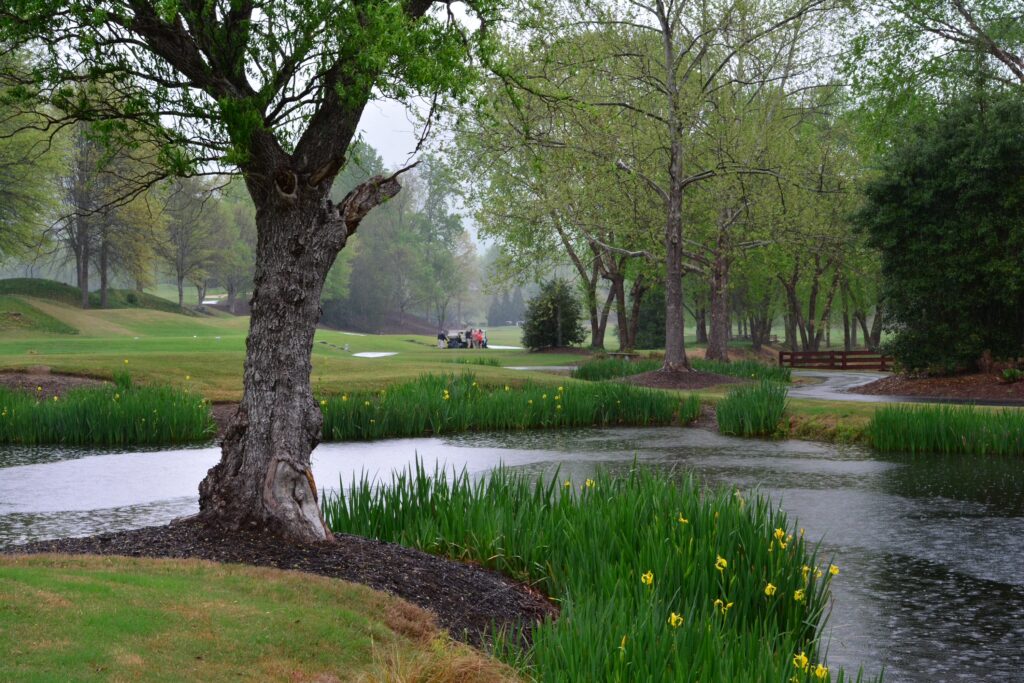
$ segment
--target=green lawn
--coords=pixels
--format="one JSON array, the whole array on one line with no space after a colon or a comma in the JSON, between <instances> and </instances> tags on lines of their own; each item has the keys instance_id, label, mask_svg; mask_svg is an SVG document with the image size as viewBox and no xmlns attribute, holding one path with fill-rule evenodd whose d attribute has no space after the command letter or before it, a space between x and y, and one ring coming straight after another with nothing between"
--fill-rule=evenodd
<instances>
[{"instance_id":1,"label":"green lawn","mask_svg":"<svg viewBox=\"0 0 1024 683\"><path fill-rule=\"evenodd\" d=\"M399 599L356 584L301 573L205 562L107 557L42 555L38 556L0 556L0 657L3 681L390 681L407 680L408 671L433 671L439 677L414 680L485 682L516 680L505 667L449 639L438 630L429 614ZM466 678L448 677L456 670L474 672Z\"/></svg>"}]
</instances>

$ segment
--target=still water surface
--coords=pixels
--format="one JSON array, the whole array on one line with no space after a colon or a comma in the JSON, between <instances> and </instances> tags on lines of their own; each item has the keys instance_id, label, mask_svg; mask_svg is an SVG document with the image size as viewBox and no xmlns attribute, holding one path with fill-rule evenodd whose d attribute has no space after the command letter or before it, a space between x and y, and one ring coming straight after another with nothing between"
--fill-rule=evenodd
<instances>
[{"instance_id":1,"label":"still water surface","mask_svg":"<svg viewBox=\"0 0 1024 683\"><path fill-rule=\"evenodd\" d=\"M418 454L429 466L437 461L481 475L499 463L540 473L560 467L563 476L581 481L600 467L627 470L634 461L683 476L692 471L709 484L762 492L781 504L813 540L821 540L826 556L833 555L843 572L834 583L834 604L828 628L830 664L874 674L884 665L887 681L1024 681L1024 472L1019 461L982 458L883 458L864 450L793 441L771 442L735 439L698 429L659 428L468 435L446 438L321 445L313 454L314 474L319 484L330 489L362 472L381 477L408 464ZM215 448L122 453L0 447L0 547L38 539L90 534L161 523L197 510L196 485L219 455Z\"/></svg>"}]
</instances>

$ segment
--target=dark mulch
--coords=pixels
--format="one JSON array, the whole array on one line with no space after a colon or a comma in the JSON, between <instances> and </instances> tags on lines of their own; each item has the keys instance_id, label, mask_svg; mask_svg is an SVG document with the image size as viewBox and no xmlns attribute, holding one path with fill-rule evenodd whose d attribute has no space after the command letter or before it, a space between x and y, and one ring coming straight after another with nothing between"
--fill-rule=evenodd
<instances>
[{"instance_id":1,"label":"dark mulch","mask_svg":"<svg viewBox=\"0 0 1024 683\"><path fill-rule=\"evenodd\" d=\"M1001 381L1000 376L989 374L977 373L947 377L924 377L918 378L901 375L894 375L851 389L851 393L875 395L958 399L1024 403L1024 382L1009 383Z\"/></svg>"},{"instance_id":2,"label":"dark mulch","mask_svg":"<svg viewBox=\"0 0 1024 683\"><path fill-rule=\"evenodd\" d=\"M435 613L441 623L454 637L476 646L482 645L492 627L505 628L529 627L548 617L555 617L558 611L542 594L490 570L434 556L411 548L349 535L337 535L337 542L300 545L286 543L276 538L243 532L225 532L191 520L166 525L80 538L69 538L39 542L10 548L5 552L87 554L166 558L192 558L303 571L363 584L395 595Z\"/></svg>"},{"instance_id":3,"label":"dark mulch","mask_svg":"<svg viewBox=\"0 0 1024 683\"><path fill-rule=\"evenodd\" d=\"M0 372L0 385L13 389L18 389L40 394L47 397L62 396L70 389L86 386L101 386L108 383L93 378L51 373L48 367L36 367L21 371L6 371Z\"/></svg>"},{"instance_id":4,"label":"dark mulch","mask_svg":"<svg viewBox=\"0 0 1024 683\"><path fill-rule=\"evenodd\" d=\"M701 389L717 385L739 383L744 381L738 378L719 374L696 371L669 372L661 370L656 370L623 378L622 381L646 387L664 389L688 390Z\"/></svg>"}]
</instances>

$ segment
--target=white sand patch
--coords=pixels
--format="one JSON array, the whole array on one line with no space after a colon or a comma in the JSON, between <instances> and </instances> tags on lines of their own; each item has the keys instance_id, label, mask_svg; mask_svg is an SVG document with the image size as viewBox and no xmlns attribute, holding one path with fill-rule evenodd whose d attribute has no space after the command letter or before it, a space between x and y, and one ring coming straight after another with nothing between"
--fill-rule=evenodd
<instances>
[{"instance_id":1,"label":"white sand patch","mask_svg":"<svg viewBox=\"0 0 1024 683\"><path fill-rule=\"evenodd\" d=\"M361 352L352 354L354 357L369 358L378 358L392 356L397 355L397 352Z\"/></svg>"},{"instance_id":2,"label":"white sand patch","mask_svg":"<svg viewBox=\"0 0 1024 683\"><path fill-rule=\"evenodd\" d=\"M488 344L487 348L491 349L500 350L519 350L523 348L520 346L508 346L500 345Z\"/></svg>"},{"instance_id":3,"label":"white sand patch","mask_svg":"<svg viewBox=\"0 0 1024 683\"><path fill-rule=\"evenodd\" d=\"M340 332L340 334L350 336L352 336L363 337L368 335L362 333L344 332Z\"/></svg>"}]
</instances>

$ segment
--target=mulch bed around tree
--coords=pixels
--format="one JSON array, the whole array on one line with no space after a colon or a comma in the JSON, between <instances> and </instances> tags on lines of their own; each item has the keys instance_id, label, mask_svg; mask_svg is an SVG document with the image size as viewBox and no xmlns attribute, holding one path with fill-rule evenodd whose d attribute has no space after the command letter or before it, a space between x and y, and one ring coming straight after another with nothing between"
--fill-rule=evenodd
<instances>
[{"instance_id":1,"label":"mulch bed around tree","mask_svg":"<svg viewBox=\"0 0 1024 683\"><path fill-rule=\"evenodd\" d=\"M558 609L538 592L490 570L434 556L411 548L349 535L337 535L337 542L300 545L286 543L279 539L246 532L223 532L190 519L173 524L81 538L67 538L8 548L5 552L87 554L164 558L191 558L302 571L350 581L388 592L433 612L453 637L476 646L482 645L493 627L503 628L530 627L546 618L557 616Z\"/></svg>"},{"instance_id":2,"label":"mulch bed around tree","mask_svg":"<svg viewBox=\"0 0 1024 683\"><path fill-rule=\"evenodd\" d=\"M51 373L48 367L36 367L21 371L6 371L0 372L0 385L12 389L19 389L44 395L49 398L55 395L60 396L64 395L68 390L80 387L101 386L108 383L98 379L69 375Z\"/></svg>"},{"instance_id":3,"label":"mulch bed around tree","mask_svg":"<svg viewBox=\"0 0 1024 683\"><path fill-rule=\"evenodd\" d=\"M713 373L702 372L698 371L668 372L660 370L656 370L623 378L622 381L646 387L662 389L688 390L701 389L717 385L739 383L745 381L739 378Z\"/></svg>"},{"instance_id":4,"label":"mulch bed around tree","mask_svg":"<svg viewBox=\"0 0 1024 683\"><path fill-rule=\"evenodd\" d=\"M977 373L947 377L929 377L915 378L902 375L889 376L852 389L851 393L892 396L906 396L928 398L946 398L953 399L1016 402L1024 403L1024 382L1005 383L997 375Z\"/></svg>"}]
</instances>

